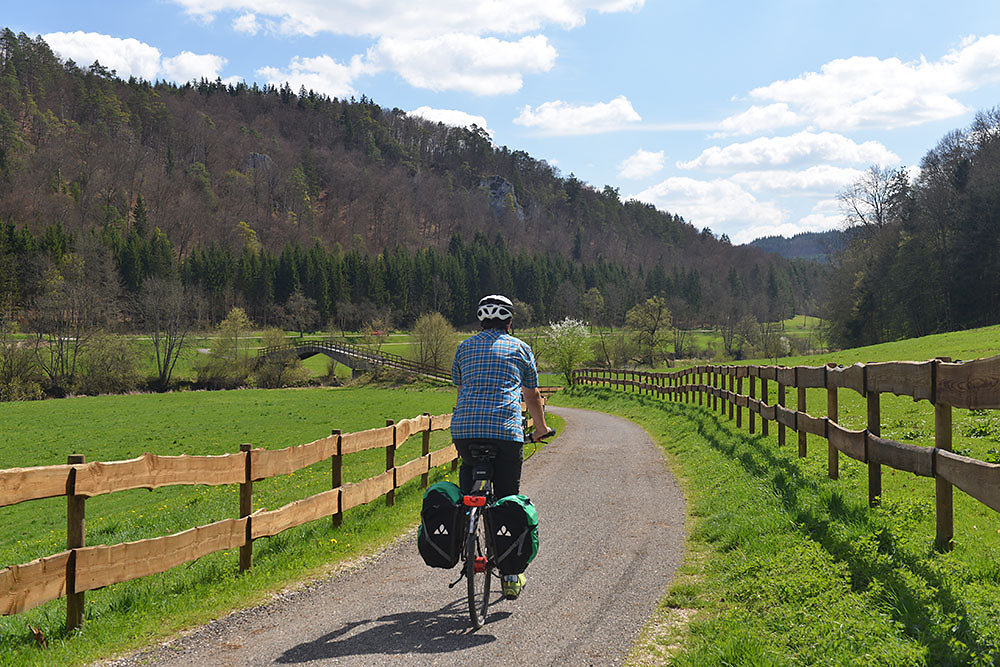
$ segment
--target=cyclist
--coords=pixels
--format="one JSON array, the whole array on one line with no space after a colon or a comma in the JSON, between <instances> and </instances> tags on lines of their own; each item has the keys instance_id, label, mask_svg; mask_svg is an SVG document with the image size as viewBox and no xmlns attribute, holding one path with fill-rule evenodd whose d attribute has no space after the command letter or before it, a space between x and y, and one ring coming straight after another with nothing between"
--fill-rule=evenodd
<instances>
[{"instance_id":1,"label":"cyclist","mask_svg":"<svg viewBox=\"0 0 1000 667\"><path fill-rule=\"evenodd\" d=\"M548 434L538 382L537 368L532 350L528 344L510 335L513 316L513 304L506 296L489 294L478 301L477 316L483 330L462 342L457 349L452 368L452 380L458 387L458 397L451 424L452 438L462 460L459 478L461 490L467 494L473 485L473 467L469 453L469 445L477 440L495 443L496 454L493 483L496 498L519 493L524 437L520 407L522 396L535 426L535 433ZM524 573L503 577L503 594L508 599L516 599L525 583Z\"/></svg>"}]
</instances>

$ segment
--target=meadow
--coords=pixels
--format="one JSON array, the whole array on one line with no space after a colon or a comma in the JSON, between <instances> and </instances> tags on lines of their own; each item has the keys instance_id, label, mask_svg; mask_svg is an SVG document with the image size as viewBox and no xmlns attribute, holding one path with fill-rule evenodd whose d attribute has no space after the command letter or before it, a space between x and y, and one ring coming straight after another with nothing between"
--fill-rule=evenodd
<instances>
[{"instance_id":1,"label":"meadow","mask_svg":"<svg viewBox=\"0 0 1000 667\"><path fill-rule=\"evenodd\" d=\"M365 389L314 388L291 390L253 390L88 397L33 402L0 404L0 468L65 463L68 453L85 454L87 461L128 459L148 451L159 454L218 454L238 451L241 442L272 449L301 444L328 435L333 427L348 432L385 425L385 420L451 412L456 395L452 389ZM21 615L0 618L0 651L4 665L80 663L146 643L229 610L264 600L269 592L378 547L412 526L418 515L421 492L416 479L396 492L396 508L386 509L379 501L347 512L342 527L334 531L329 521L318 521L254 543L254 569L240 577L237 552L218 553L161 574L87 593L84 630L65 637L65 600L55 601ZM238 487L177 486L150 491L138 490L96 497L87 502L87 544L111 544L169 534L213 521L238 516ZM0 508L0 564L22 563L66 548L66 500L56 498ZM318 464L291 474L254 484L254 509L270 509L330 488L330 464ZM344 481L356 481L384 471L384 452L374 450L345 457ZM397 464L420 456L420 436L411 437L397 452ZM35 647L29 627L41 628L50 646L45 652ZM433 433L432 450L449 444L448 432ZM432 481L448 476L451 467L433 472Z\"/></svg>"},{"instance_id":2,"label":"meadow","mask_svg":"<svg viewBox=\"0 0 1000 667\"><path fill-rule=\"evenodd\" d=\"M839 481L827 479L827 441L810 435L807 456L799 459L795 434L779 449L775 424L767 437L749 434L722 415L701 407L603 389L580 388L554 396L553 404L574 405L616 413L639 422L663 448L673 471L681 478L689 503L689 536L686 562L634 651L631 664L658 662L680 665L1000 665L1000 515L956 489L954 550L945 553L935 549L934 481L884 468L882 500L877 508L867 507L867 466L841 455ZM820 355L776 360L781 365L928 359L943 355L962 360L990 356L1000 351L1000 326ZM933 441L933 408L925 401L882 395L882 436L929 447ZM995 411L954 410L954 450L983 460L1000 462L1000 415ZM850 390L840 390L840 421L852 428L864 428L865 400ZM825 415L826 390L810 390L806 399L810 414Z\"/></svg>"}]
</instances>

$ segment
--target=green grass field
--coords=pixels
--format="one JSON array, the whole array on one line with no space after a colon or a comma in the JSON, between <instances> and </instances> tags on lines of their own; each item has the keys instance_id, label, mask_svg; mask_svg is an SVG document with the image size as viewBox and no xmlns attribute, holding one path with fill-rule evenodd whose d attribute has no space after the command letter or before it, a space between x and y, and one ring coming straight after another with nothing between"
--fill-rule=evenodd
<instances>
[{"instance_id":1,"label":"green grass field","mask_svg":"<svg viewBox=\"0 0 1000 667\"><path fill-rule=\"evenodd\" d=\"M451 412L455 399L453 390L304 389L275 391L185 392L161 395L108 396L0 404L0 464L2 468L65 463L68 453L84 454L88 461L128 459L148 451L159 454L217 454L237 451L242 441L270 449L300 444L328 435L333 427L348 432L385 425L385 420ZM87 593L85 631L69 640L64 635L65 600L55 601L21 615L0 619L0 654L4 665L77 663L148 642L167 633L205 620L222 611L262 599L268 591L381 543L414 523L421 495L415 480L397 492L397 509L380 509L380 501L348 512L343 527L333 532L328 521L318 521L254 543L255 566L249 575L238 576L236 552L215 554L162 574ZM195 487L131 491L97 497L87 502L87 544L112 544L174 533L201 524L238 516L238 486ZM66 500L58 498L0 508L0 564L23 563L65 549ZM254 509L271 509L330 487L330 465L321 463L300 472L254 484ZM363 479L385 469L382 449L348 456L344 465L345 482ZM397 463L418 457L421 438L415 435L397 453ZM49 639L48 651L33 648L29 626L40 627ZM437 432L432 439L433 449L448 444L448 432Z\"/></svg>"},{"instance_id":2,"label":"green grass field","mask_svg":"<svg viewBox=\"0 0 1000 667\"><path fill-rule=\"evenodd\" d=\"M664 449L689 498L688 560L635 651L634 664L648 664L650 660L680 665L1000 665L1000 514L955 490L955 549L947 554L935 551L934 481L883 467L883 494L878 509L867 508L867 466L841 455L839 481L827 479L827 442L809 435L807 458L797 457L797 435L789 431L784 449L777 446L777 425L772 423L768 438L748 433L724 417L703 408L601 389L580 389L554 396L553 404L576 405L614 412L640 422ZM967 360L1000 352L1000 326L803 358L780 359L778 363L816 365L829 361L846 364L863 361L918 360L944 356ZM925 401L882 395L882 436L919 445L933 445L933 408ZM993 411L954 410L954 450L981 459L1000 463L1000 415ZM865 401L851 390L840 390L840 421L853 429L865 427ZM826 413L825 390L808 391L807 411L820 417Z\"/></svg>"},{"instance_id":3,"label":"green grass field","mask_svg":"<svg viewBox=\"0 0 1000 667\"><path fill-rule=\"evenodd\" d=\"M353 388L251 390L92 397L0 404L0 468L66 463L68 453L84 454L88 461L120 460L151 452L158 454L218 454L238 451L241 442L272 449L309 442L328 435L333 427L348 432L384 426L385 420L451 412L456 398L452 388ZM396 491L396 507L386 509L382 500L347 511L342 528L333 531L329 520L320 520L254 542L254 566L248 574L238 575L238 551L217 553L157 575L86 593L84 628L68 637L64 634L65 600L54 601L20 615L0 618L0 665L82 664L148 644L233 610L266 600L270 592L329 571L332 567L380 547L416 524L422 492L416 479ZM87 501L87 545L112 544L172 534L201 524L238 516L238 486L178 486L151 491L137 490L96 497ZM0 565L24 563L66 549L66 500L55 498L0 508ZM253 509L272 509L330 488L330 465L326 461L288 475L254 483ZM350 483L384 471L384 450L378 449L345 457L344 480ZM396 465L420 456L421 437L417 434L396 451ZM30 627L40 628L49 641L47 651L34 646ZM432 434L432 450L450 443L446 431ZM431 481L453 477L449 465L433 472ZM549 421L562 429L562 422L553 416Z\"/></svg>"}]
</instances>

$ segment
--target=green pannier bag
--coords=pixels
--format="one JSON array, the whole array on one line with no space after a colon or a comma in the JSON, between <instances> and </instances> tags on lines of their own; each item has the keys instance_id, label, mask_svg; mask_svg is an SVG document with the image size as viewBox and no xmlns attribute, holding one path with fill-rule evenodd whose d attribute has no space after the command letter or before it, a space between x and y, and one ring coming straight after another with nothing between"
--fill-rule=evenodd
<instances>
[{"instance_id":1,"label":"green pannier bag","mask_svg":"<svg viewBox=\"0 0 1000 667\"><path fill-rule=\"evenodd\" d=\"M463 496L458 486L451 482L441 481L428 488L424 495L421 513L421 524L418 530L418 550L425 563L431 567L444 568L451 568L456 565L461 554L462 523L465 517L465 509L462 501Z\"/></svg>"},{"instance_id":2,"label":"green pannier bag","mask_svg":"<svg viewBox=\"0 0 1000 667\"><path fill-rule=\"evenodd\" d=\"M504 575L521 574L537 554L539 542L538 535L538 517L536 508L525 495L511 495L499 499L486 510L487 526L494 539L494 560L500 573Z\"/></svg>"}]
</instances>

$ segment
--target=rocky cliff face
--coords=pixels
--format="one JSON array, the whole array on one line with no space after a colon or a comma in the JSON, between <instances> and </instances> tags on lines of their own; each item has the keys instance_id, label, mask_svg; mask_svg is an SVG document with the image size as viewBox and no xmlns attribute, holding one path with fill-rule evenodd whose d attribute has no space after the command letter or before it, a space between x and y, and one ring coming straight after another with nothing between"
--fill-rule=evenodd
<instances>
[{"instance_id":1,"label":"rocky cliff face","mask_svg":"<svg viewBox=\"0 0 1000 667\"><path fill-rule=\"evenodd\" d=\"M489 206L498 216L506 210L512 210L520 222L524 220L524 212L516 197L513 184L504 177L495 175L482 179L480 183L480 188L489 191Z\"/></svg>"}]
</instances>

